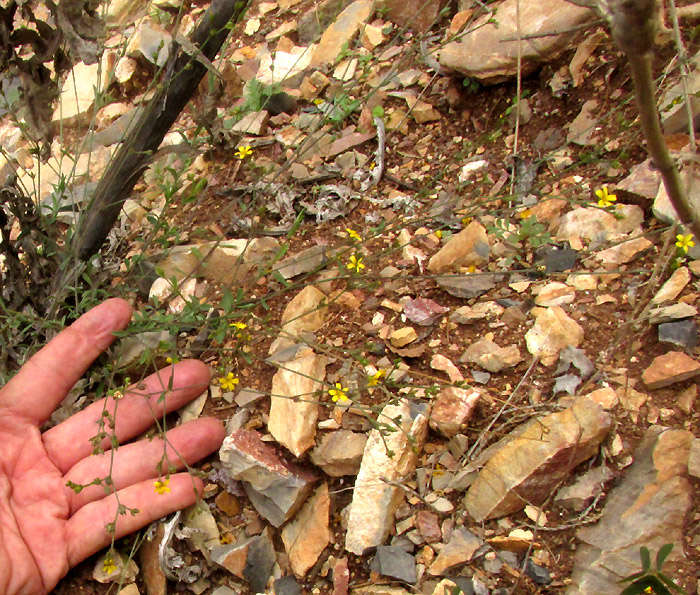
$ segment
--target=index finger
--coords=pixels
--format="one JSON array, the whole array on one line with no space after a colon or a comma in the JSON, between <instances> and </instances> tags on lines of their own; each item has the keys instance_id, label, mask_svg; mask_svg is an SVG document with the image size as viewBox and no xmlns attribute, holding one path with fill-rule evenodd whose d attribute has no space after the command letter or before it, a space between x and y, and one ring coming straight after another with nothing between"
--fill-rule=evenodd
<instances>
[{"instance_id":1,"label":"index finger","mask_svg":"<svg viewBox=\"0 0 700 595\"><path fill-rule=\"evenodd\" d=\"M85 372L90 365L114 340L113 332L125 328L131 317L131 308L125 300L113 298L91 309L70 326L62 331L44 347L27 361L18 372L0 391L0 407L37 424L44 422Z\"/></svg>"}]
</instances>

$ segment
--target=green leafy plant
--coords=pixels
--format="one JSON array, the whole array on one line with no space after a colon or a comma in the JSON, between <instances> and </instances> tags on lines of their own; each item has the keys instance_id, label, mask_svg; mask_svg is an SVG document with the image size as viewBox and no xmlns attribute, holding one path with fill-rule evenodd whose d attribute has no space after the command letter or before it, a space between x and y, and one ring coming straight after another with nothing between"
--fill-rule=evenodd
<instances>
[{"instance_id":1,"label":"green leafy plant","mask_svg":"<svg viewBox=\"0 0 700 595\"><path fill-rule=\"evenodd\" d=\"M651 563L651 556L648 548L642 546L640 549L640 554L642 570L623 579L619 582L624 583L628 582L631 584L622 591L620 595L634 595L642 593L652 593L656 595L671 595L672 590L678 593L685 593L685 591L675 584L672 579L662 572L661 568L663 564L673 548L673 543L668 543L661 547L657 553L656 560L656 568L652 570Z\"/></svg>"}]
</instances>

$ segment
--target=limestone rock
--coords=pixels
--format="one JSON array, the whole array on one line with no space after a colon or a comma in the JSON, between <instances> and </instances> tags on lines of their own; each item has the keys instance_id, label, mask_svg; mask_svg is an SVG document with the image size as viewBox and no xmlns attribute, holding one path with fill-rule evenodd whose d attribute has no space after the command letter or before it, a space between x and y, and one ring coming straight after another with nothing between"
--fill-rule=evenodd
<instances>
[{"instance_id":1,"label":"limestone rock","mask_svg":"<svg viewBox=\"0 0 700 595\"><path fill-rule=\"evenodd\" d=\"M653 247L653 243L644 237L638 237L624 241L612 247L600 251L595 254L595 258L599 260L607 267L618 267L619 265L628 263L636 259L642 254Z\"/></svg>"},{"instance_id":2,"label":"limestone rock","mask_svg":"<svg viewBox=\"0 0 700 595\"><path fill-rule=\"evenodd\" d=\"M295 46L286 51L277 51L273 53L264 53L259 57L260 61L260 66L255 78L262 83L270 85L275 84L280 84L301 74L308 68L313 56L314 46L309 47Z\"/></svg>"},{"instance_id":3,"label":"limestone rock","mask_svg":"<svg viewBox=\"0 0 700 595\"><path fill-rule=\"evenodd\" d=\"M453 568L469 561L482 544L482 540L462 526L453 531L451 538L440 551L439 555L429 567L427 571L430 575L437 576L444 574Z\"/></svg>"},{"instance_id":4,"label":"limestone rock","mask_svg":"<svg viewBox=\"0 0 700 595\"><path fill-rule=\"evenodd\" d=\"M259 434L252 430L241 429L233 432L226 437L219 451L219 456L223 465L233 478L241 481L251 502L258 512L277 528L295 513L307 497L316 479L315 475L287 462L269 445L263 442Z\"/></svg>"},{"instance_id":5,"label":"limestone rock","mask_svg":"<svg viewBox=\"0 0 700 595\"><path fill-rule=\"evenodd\" d=\"M611 480L614 476L612 471L605 465L591 469L578 478L573 485L564 487L560 489L555 498L554 502L559 505L577 511L581 511L585 509L595 496L602 492L604 483Z\"/></svg>"},{"instance_id":6,"label":"limestone rock","mask_svg":"<svg viewBox=\"0 0 700 595\"><path fill-rule=\"evenodd\" d=\"M584 208L578 208L568 212L562 216L560 224L555 236L558 240L570 242L577 239L600 242L606 241L616 229L616 219L614 215L606 210L593 207L588 207Z\"/></svg>"},{"instance_id":7,"label":"limestone rock","mask_svg":"<svg viewBox=\"0 0 700 595\"><path fill-rule=\"evenodd\" d=\"M656 324L693 317L697 314L697 309L690 304L682 303L683 302L666 306L661 306L651 309L649 313L649 319L651 324Z\"/></svg>"},{"instance_id":8,"label":"limestone rock","mask_svg":"<svg viewBox=\"0 0 700 595\"><path fill-rule=\"evenodd\" d=\"M663 285L652 299L652 304L657 305L672 301L679 295L690 281L690 272L688 267L681 267L675 270L671 276Z\"/></svg>"},{"instance_id":9,"label":"limestone rock","mask_svg":"<svg viewBox=\"0 0 700 595\"><path fill-rule=\"evenodd\" d=\"M642 373L642 378L647 387L652 390L670 385L697 376L700 372L700 363L684 353L680 352L668 352L666 354L656 357L648 368Z\"/></svg>"},{"instance_id":10,"label":"limestone rock","mask_svg":"<svg viewBox=\"0 0 700 595\"><path fill-rule=\"evenodd\" d=\"M439 542L442 538L442 532L439 523L439 518L435 513L425 510L421 511L417 512L414 518L414 524L423 538L428 543L434 543Z\"/></svg>"},{"instance_id":11,"label":"limestone rock","mask_svg":"<svg viewBox=\"0 0 700 595\"><path fill-rule=\"evenodd\" d=\"M558 306L547 308L533 308L532 312L536 318L535 324L525 335L527 348L530 353L540 358L544 365L551 365L555 363L560 351L569 346L578 347L583 338L583 329L578 323L568 316L564 310Z\"/></svg>"},{"instance_id":12,"label":"limestone rock","mask_svg":"<svg viewBox=\"0 0 700 595\"><path fill-rule=\"evenodd\" d=\"M276 252L280 246L276 239L269 238L235 239L218 242L209 242L204 244L179 246L172 249L165 258L158 262L156 266L163 270L163 276L169 279L173 277L180 280L193 275L229 286L242 283L250 279L250 272L253 266Z\"/></svg>"},{"instance_id":13,"label":"limestone rock","mask_svg":"<svg viewBox=\"0 0 700 595\"><path fill-rule=\"evenodd\" d=\"M469 489L465 498L465 505L470 516L477 522L492 518L498 518L522 509L528 503L538 505L550 495L552 489L580 463L594 455L612 425L612 417L599 405L583 396L573 402L572 406L562 411L534 419L517 429L514 434L499 442Z\"/></svg>"},{"instance_id":14,"label":"limestone rock","mask_svg":"<svg viewBox=\"0 0 700 595\"><path fill-rule=\"evenodd\" d=\"M444 0L432 0L422 1L418 4L414 5L403 0L379 0L378 4L379 10L385 10L386 17L399 26L414 30L420 33L424 33L429 30L437 19L444 4Z\"/></svg>"},{"instance_id":15,"label":"limestone rock","mask_svg":"<svg viewBox=\"0 0 700 595\"><path fill-rule=\"evenodd\" d=\"M290 279L298 275L309 272L320 267L327 262L328 258L327 250L326 246L318 245L320 246L313 246L298 253L286 258L278 263L277 270L284 279Z\"/></svg>"},{"instance_id":16,"label":"limestone rock","mask_svg":"<svg viewBox=\"0 0 700 595\"><path fill-rule=\"evenodd\" d=\"M537 295L535 299L535 304L539 306L561 306L573 302L575 298L575 290L571 287L563 283L557 282L550 282L543 287Z\"/></svg>"},{"instance_id":17,"label":"limestone rock","mask_svg":"<svg viewBox=\"0 0 700 595\"><path fill-rule=\"evenodd\" d=\"M427 267L430 272L437 273L448 271L455 271L464 266L482 266L488 262L490 248L486 230L478 221L472 221L468 226L449 240L430 260Z\"/></svg>"},{"instance_id":18,"label":"limestone rock","mask_svg":"<svg viewBox=\"0 0 700 595\"><path fill-rule=\"evenodd\" d=\"M460 40L447 44L440 54L440 63L445 67L459 72L466 76L474 77L487 84L501 82L516 74L518 65L518 35L529 36L556 31L565 31L570 33L530 38L521 48L522 65L521 72L523 76L533 71L539 64L553 60L563 51L569 48L577 27L593 20L595 16L591 10L572 5L564 0L543 0L519 4L517 0L506 0L499 5L494 13L489 13L476 20L470 27L473 31Z\"/></svg>"},{"instance_id":19,"label":"limestone rock","mask_svg":"<svg viewBox=\"0 0 700 595\"><path fill-rule=\"evenodd\" d=\"M374 9L374 2L370 0L356 0L342 11L336 20L324 32L311 60L311 67L318 67L332 64L337 58L345 45L350 43L362 26L370 17Z\"/></svg>"},{"instance_id":20,"label":"limestone rock","mask_svg":"<svg viewBox=\"0 0 700 595\"><path fill-rule=\"evenodd\" d=\"M316 40L342 10L346 8L354 0L324 0L317 5L312 7L299 19L297 29L300 44L307 45Z\"/></svg>"},{"instance_id":21,"label":"limestone rock","mask_svg":"<svg viewBox=\"0 0 700 595\"><path fill-rule=\"evenodd\" d=\"M497 275L490 273L483 274L451 275L441 275L434 277L440 287L453 296L466 299L472 299L482 295L494 287L496 283Z\"/></svg>"},{"instance_id":22,"label":"limestone rock","mask_svg":"<svg viewBox=\"0 0 700 595\"><path fill-rule=\"evenodd\" d=\"M584 146L589 146L597 143L599 139L595 135L597 120L593 114L598 105L598 100L591 99L584 102L580 112L568 126L567 142L573 143Z\"/></svg>"},{"instance_id":23,"label":"limestone rock","mask_svg":"<svg viewBox=\"0 0 700 595\"><path fill-rule=\"evenodd\" d=\"M282 328L278 337L271 345L269 352L271 354L294 344L301 331L314 331L321 327L325 320L327 307L325 294L312 285L308 285L297 294L289 303L284 310L281 322Z\"/></svg>"},{"instance_id":24,"label":"limestone rock","mask_svg":"<svg viewBox=\"0 0 700 595\"><path fill-rule=\"evenodd\" d=\"M507 368L515 366L523 360L516 345L510 345L506 347L501 347L487 337L485 337L469 346L459 361L474 363L491 372L497 373Z\"/></svg>"},{"instance_id":25,"label":"limestone rock","mask_svg":"<svg viewBox=\"0 0 700 595\"><path fill-rule=\"evenodd\" d=\"M247 581L250 585L253 592L263 592L271 575L276 559L271 530L268 526L261 534L235 543L212 548L212 559L218 564L236 576Z\"/></svg>"},{"instance_id":26,"label":"limestone rock","mask_svg":"<svg viewBox=\"0 0 700 595\"><path fill-rule=\"evenodd\" d=\"M396 427L396 431L389 432L380 428L372 430L367 441L360 470L355 483L353 498L350 506L345 546L347 550L359 555L372 548L382 544L394 525L394 513L404 497L403 490L384 481L399 481L413 471L427 433L429 409L426 405L402 400L399 404L385 406L378 418L378 423Z\"/></svg>"},{"instance_id":27,"label":"limestone rock","mask_svg":"<svg viewBox=\"0 0 700 595\"><path fill-rule=\"evenodd\" d=\"M232 126L232 131L247 135L251 135L260 136L266 134L269 117L269 112L266 110L259 110L261 111L250 112L246 114L237 122Z\"/></svg>"},{"instance_id":28,"label":"limestone rock","mask_svg":"<svg viewBox=\"0 0 700 595\"><path fill-rule=\"evenodd\" d=\"M417 334L414 328L410 327L403 327L395 330L390 334L389 338L393 346L399 348L403 347L414 341L418 338Z\"/></svg>"},{"instance_id":29,"label":"limestone rock","mask_svg":"<svg viewBox=\"0 0 700 595\"><path fill-rule=\"evenodd\" d=\"M572 583L565 595L595 595L619 592L619 580L640 570L639 547L643 544L651 550L653 557L660 547L668 542L676 544L669 559L683 557L683 528L686 516L691 504L691 487L687 478L687 467L693 435L689 431L671 430L653 426L648 430L633 457L634 461L625 473L621 482L611 491L599 522L595 525L581 528L577 536L584 544L578 549L572 574Z\"/></svg>"},{"instance_id":30,"label":"limestone rock","mask_svg":"<svg viewBox=\"0 0 700 595\"><path fill-rule=\"evenodd\" d=\"M70 119L85 113L92 108L96 97L96 89L100 92L105 91L109 79L103 74L107 72L105 59L103 57L103 64L97 63L87 65L82 62L75 64L63 83L59 97L58 104L53 115L53 121Z\"/></svg>"},{"instance_id":31,"label":"limestone rock","mask_svg":"<svg viewBox=\"0 0 700 595\"><path fill-rule=\"evenodd\" d=\"M125 53L127 56L144 58L149 62L158 67L163 67L169 56L172 44L172 39L171 35L156 28L142 20L137 26L135 31L129 38Z\"/></svg>"},{"instance_id":32,"label":"limestone rock","mask_svg":"<svg viewBox=\"0 0 700 595\"><path fill-rule=\"evenodd\" d=\"M272 380L271 399L268 427L270 434L297 457L301 457L314 443L319 404L314 395L323 388L327 360L325 356L314 354L311 349L306 349L292 361L284 364L275 374Z\"/></svg>"},{"instance_id":33,"label":"limestone rock","mask_svg":"<svg viewBox=\"0 0 700 595\"><path fill-rule=\"evenodd\" d=\"M303 577L306 573L316 562L320 554L330 542L329 518L330 506L330 498L327 484L322 484L306 502L295 517L282 528L281 536L293 570L296 576Z\"/></svg>"},{"instance_id":34,"label":"limestone rock","mask_svg":"<svg viewBox=\"0 0 700 595\"><path fill-rule=\"evenodd\" d=\"M475 407L482 395L477 391L455 387L448 387L441 390L433 404L430 419L430 426L447 437L452 437L464 430L473 413Z\"/></svg>"},{"instance_id":35,"label":"limestone rock","mask_svg":"<svg viewBox=\"0 0 700 595\"><path fill-rule=\"evenodd\" d=\"M317 447L313 449L310 456L313 463L319 467L326 473L333 477L340 477L346 475L356 475L359 471L367 438L365 434L342 429L324 435Z\"/></svg>"}]
</instances>

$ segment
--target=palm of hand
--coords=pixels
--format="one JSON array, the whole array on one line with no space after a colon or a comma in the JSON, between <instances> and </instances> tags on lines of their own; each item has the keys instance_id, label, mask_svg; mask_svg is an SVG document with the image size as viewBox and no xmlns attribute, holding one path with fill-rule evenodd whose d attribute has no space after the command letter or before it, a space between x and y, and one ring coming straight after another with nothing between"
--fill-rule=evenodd
<instances>
[{"instance_id":1,"label":"palm of hand","mask_svg":"<svg viewBox=\"0 0 700 595\"><path fill-rule=\"evenodd\" d=\"M161 414L178 408L203 391L210 379L206 366L193 360L160 371L129 390L119 400L104 398L42 434L38 429L99 353L113 340L112 332L127 325L131 310L123 300L110 300L87 313L38 352L0 392L0 593L7 595L37 595L49 592L71 567L118 539L173 511L194 503L203 486L200 480L182 472L170 476L168 494L157 494L152 481L169 473L168 466L180 469L215 451L223 440L223 428L217 420L202 418L167 431L164 439L133 442L110 452L108 439L103 442L104 454L93 455L92 439L97 433L106 410L114 421L113 431L120 444L144 432ZM90 485L77 493L65 485L69 481L82 486L108 476L113 483L108 496L101 485ZM120 506L140 510L133 514L117 514ZM115 523L113 533L107 530L108 523Z\"/></svg>"},{"instance_id":2,"label":"palm of hand","mask_svg":"<svg viewBox=\"0 0 700 595\"><path fill-rule=\"evenodd\" d=\"M0 580L0 592L33 593L47 592L65 574L72 565L70 561L68 525L70 506L62 473L51 461L36 427L31 427L25 421L4 417L0 422L0 568L12 568L11 572ZM4 579L11 581L2 589Z\"/></svg>"}]
</instances>

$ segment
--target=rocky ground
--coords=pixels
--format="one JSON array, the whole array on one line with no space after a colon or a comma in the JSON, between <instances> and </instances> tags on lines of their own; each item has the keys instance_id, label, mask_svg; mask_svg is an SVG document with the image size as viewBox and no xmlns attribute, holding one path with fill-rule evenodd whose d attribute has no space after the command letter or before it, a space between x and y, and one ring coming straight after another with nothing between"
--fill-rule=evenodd
<instances>
[{"instance_id":1,"label":"rocky ground","mask_svg":"<svg viewBox=\"0 0 700 595\"><path fill-rule=\"evenodd\" d=\"M179 148L151 167L128 203L101 262L114 292L131 296L138 310L168 325L123 339L119 362L132 373L145 361L161 365L167 358L200 357L218 371L210 391L177 419L213 414L228 423L228 436L218 456L200 466L208 481L203 504L152 527L125 569L105 573L103 556L87 560L58 585L56 593L167 593L385 594L516 593L619 594L619 580L640 570L639 548L675 544L664 570L686 591L697 593L700 450L697 434L697 310L700 245L677 225L657 173L646 160L625 62L591 12L559 0L521 0L519 29L515 1L442 3L356 0L254 0L247 19L235 28L218 68L223 83L220 95L202 89L164 144L189 142L186 157ZM122 137L169 42L173 16L168 6L112 2L108 10L115 33L102 62L116 78L101 83L113 102L94 113L95 134L84 132L94 97L96 67L75 66L56 114L66 125L43 176L9 118L2 127L3 145L25 170L21 179L48 205L62 167L77 186L95 179ZM661 38L654 64L668 145L681 162L692 165L675 50ZM124 259L143 253L157 273L137 293ZM215 306L203 327L188 323L200 302ZM180 24L185 31L206 9L195 2ZM690 56L696 48L693 20L683 20ZM61 146L81 146L77 160L67 160ZM126 559L135 542L132 538L116 547ZM63 226L72 223L71 211L60 211ZM700 87L691 70L689 93ZM493 9L499 28L486 24ZM60 200L77 201L77 190Z\"/></svg>"}]
</instances>

